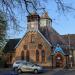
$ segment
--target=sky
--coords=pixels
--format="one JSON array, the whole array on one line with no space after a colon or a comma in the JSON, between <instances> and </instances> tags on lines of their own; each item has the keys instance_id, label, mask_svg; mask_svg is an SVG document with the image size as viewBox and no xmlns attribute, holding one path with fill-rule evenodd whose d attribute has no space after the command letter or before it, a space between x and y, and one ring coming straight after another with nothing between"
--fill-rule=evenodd
<instances>
[{"instance_id":1,"label":"sky","mask_svg":"<svg viewBox=\"0 0 75 75\"><path fill-rule=\"evenodd\" d=\"M52 19L53 20L52 25L55 30L60 34L62 35L67 34L75 34L75 9L73 12L73 10L69 12L65 12L65 14L61 13L63 12L58 13L57 9L56 11L57 7L56 9L56 5L53 1L51 4L52 5L48 5L50 4L50 1L49 1L46 8L48 11L49 15ZM75 0L64 0L66 4L70 6L75 8Z\"/></svg>"},{"instance_id":2,"label":"sky","mask_svg":"<svg viewBox=\"0 0 75 75\"><path fill-rule=\"evenodd\" d=\"M60 35L71 34L75 34L75 10L72 10L68 12L67 13L66 11L64 15L63 13L58 11L56 3L52 0L47 0L49 1L44 3L44 7L46 7L46 11L48 12L49 16L52 20L52 26ZM22 13L19 9L17 13L17 8L15 11L18 18L19 24L23 27L19 33L20 34L15 33L15 35L13 31L12 34L10 33L12 32L8 31L10 32L8 33L12 35L10 35L11 37L12 38L19 38L23 37L26 32L27 28L27 16L26 18L27 14L25 13L22 14ZM65 4L75 8L75 0L62 0L65 1ZM43 5L42 1L41 4Z\"/></svg>"}]
</instances>

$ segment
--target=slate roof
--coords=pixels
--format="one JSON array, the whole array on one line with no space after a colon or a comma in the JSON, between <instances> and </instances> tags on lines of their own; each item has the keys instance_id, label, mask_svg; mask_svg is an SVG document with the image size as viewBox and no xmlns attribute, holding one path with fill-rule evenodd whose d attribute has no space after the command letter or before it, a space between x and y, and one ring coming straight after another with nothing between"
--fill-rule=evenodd
<instances>
[{"instance_id":1,"label":"slate roof","mask_svg":"<svg viewBox=\"0 0 75 75\"><path fill-rule=\"evenodd\" d=\"M45 27L46 28L41 28L40 31L47 40L54 46L56 46L58 44L62 45L66 45L67 44L63 37L60 35L59 36L59 32L58 34L51 26L51 28L47 28Z\"/></svg>"},{"instance_id":2,"label":"slate roof","mask_svg":"<svg viewBox=\"0 0 75 75\"><path fill-rule=\"evenodd\" d=\"M39 29L40 31L43 35L51 44L51 45L56 46L58 44L62 45L66 45L67 43L59 33L54 30L56 29L52 29L54 28L50 26L46 26L44 27L40 27ZM50 17L49 17L47 12L45 12L41 17L42 19L46 18L44 19L50 19L51 21Z\"/></svg>"},{"instance_id":3,"label":"slate roof","mask_svg":"<svg viewBox=\"0 0 75 75\"><path fill-rule=\"evenodd\" d=\"M56 47L58 43L60 45L63 50L63 52L66 54L64 55L69 55L70 53L69 52L69 48L68 50L67 44L68 44L62 36L58 33L51 27L52 28L43 27L45 28L41 28L40 31L43 35L50 43L53 47ZM66 48L67 48L67 49L66 50ZM53 55L53 52L52 53Z\"/></svg>"},{"instance_id":4,"label":"slate roof","mask_svg":"<svg viewBox=\"0 0 75 75\"><path fill-rule=\"evenodd\" d=\"M4 53L14 52L15 51L15 47L18 43L20 41L20 37L19 39L9 39L9 40L6 44L3 50Z\"/></svg>"}]
</instances>

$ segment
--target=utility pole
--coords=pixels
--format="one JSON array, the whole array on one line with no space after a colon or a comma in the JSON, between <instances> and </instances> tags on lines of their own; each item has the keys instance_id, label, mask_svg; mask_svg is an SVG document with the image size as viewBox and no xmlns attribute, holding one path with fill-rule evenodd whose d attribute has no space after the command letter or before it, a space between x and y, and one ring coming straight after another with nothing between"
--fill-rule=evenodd
<instances>
[{"instance_id":1,"label":"utility pole","mask_svg":"<svg viewBox=\"0 0 75 75\"><path fill-rule=\"evenodd\" d=\"M69 51L70 49L70 35L68 33L68 37L69 47Z\"/></svg>"},{"instance_id":2,"label":"utility pole","mask_svg":"<svg viewBox=\"0 0 75 75\"><path fill-rule=\"evenodd\" d=\"M71 46L70 35L68 33L68 41L70 54L69 56L70 58L70 66L72 69L72 57Z\"/></svg>"}]
</instances>

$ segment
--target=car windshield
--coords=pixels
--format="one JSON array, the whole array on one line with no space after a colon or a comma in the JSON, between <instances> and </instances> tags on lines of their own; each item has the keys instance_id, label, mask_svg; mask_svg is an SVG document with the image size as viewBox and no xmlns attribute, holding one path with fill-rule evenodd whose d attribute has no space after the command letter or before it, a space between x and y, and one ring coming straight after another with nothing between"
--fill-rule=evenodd
<instances>
[{"instance_id":1,"label":"car windshield","mask_svg":"<svg viewBox=\"0 0 75 75\"><path fill-rule=\"evenodd\" d=\"M20 64L22 62L16 62L16 64Z\"/></svg>"},{"instance_id":2,"label":"car windshield","mask_svg":"<svg viewBox=\"0 0 75 75\"><path fill-rule=\"evenodd\" d=\"M38 64L33 64L36 66L41 66Z\"/></svg>"},{"instance_id":3,"label":"car windshield","mask_svg":"<svg viewBox=\"0 0 75 75\"><path fill-rule=\"evenodd\" d=\"M27 61L16 61L16 64L25 63Z\"/></svg>"}]
</instances>

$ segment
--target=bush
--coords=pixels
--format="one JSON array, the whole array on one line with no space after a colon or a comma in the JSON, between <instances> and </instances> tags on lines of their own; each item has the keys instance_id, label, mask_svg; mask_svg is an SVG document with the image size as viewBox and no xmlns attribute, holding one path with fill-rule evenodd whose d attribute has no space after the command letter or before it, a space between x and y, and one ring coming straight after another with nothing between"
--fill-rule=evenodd
<instances>
[{"instance_id":1,"label":"bush","mask_svg":"<svg viewBox=\"0 0 75 75\"><path fill-rule=\"evenodd\" d=\"M0 56L0 68L4 67L5 63L5 62Z\"/></svg>"}]
</instances>

